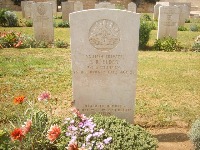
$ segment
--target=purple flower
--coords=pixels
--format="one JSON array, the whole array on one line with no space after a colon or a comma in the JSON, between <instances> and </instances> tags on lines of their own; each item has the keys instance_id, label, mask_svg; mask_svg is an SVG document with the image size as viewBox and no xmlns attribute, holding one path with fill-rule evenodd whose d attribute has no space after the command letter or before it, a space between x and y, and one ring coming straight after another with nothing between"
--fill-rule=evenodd
<instances>
[{"instance_id":1,"label":"purple flower","mask_svg":"<svg viewBox=\"0 0 200 150\"><path fill-rule=\"evenodd\" d=\"M64 122L65 124L69 122L71 119L69 118L65 118Z\"/></svg>"},{"instance_id":2,"label":"purple flower","mask_svg":"<svg viewBox=\"0 0 200 150\"><path fill-rule=\"evenodd\" d=\"M102 150L104 147L103 143L99 142L97 145L97 148L100 150Z\"/></svg>"},{"instance_id":3,"label":"purple flower","mask_svg":"<svg viewBox=\"0 0 200 150\"><path fill-rule=\"evenodd\" d=\"M70 141L69 144L69 145L73 143L75 143L75 142L77 138L76 136L72 136Z\"/></svg>"},{"instance_id":4,"label":"purple flower","mask_svg":"<svg viewBox=\"0 0 200 150\"><path fill-rule=\"evenodd\" d=\"M99 133L100 131L101 135L105 133L106 132L102 129L100 129Z\"/></svg>"},{"instance_id":5,"label":"purple flower","mask_svg":"<svg viewBox=\"0 0 200 150\"><path fill-rule=\"evenodd\" d=\"M109 137L106 139L104 139L104 143L107 144L109 144L111 142L112 138L113 137Z\"/></svg>"},{"instance_id":6,"label":"purple flower","mask_svg":"<svg viewBox=\"0 0 200 150\"><path fill-rule=\"evenodd\" d=\"M88 142L92 136L92 134L89 134L86 138L86 142Z\"/></svg>"},{"instance_id":7,"label":"purple flower","mask_svg":"<svg viewBox=\"0 0 200 150\"><path fill-rule=\"evenodd\" d=\"M70 124L74 124L74 122L76 121L72 120L71 119Z\"/></svg>"},{"instance_id":8,"label":"purple flower","mask_svg":"<svg viewBox=\"0 0 200 150\"><path fill-rule=\"evenodd\" d=\"M72 134L70 132L66 132L66 136L71 136Z\"/></svg>"}]
</instances>

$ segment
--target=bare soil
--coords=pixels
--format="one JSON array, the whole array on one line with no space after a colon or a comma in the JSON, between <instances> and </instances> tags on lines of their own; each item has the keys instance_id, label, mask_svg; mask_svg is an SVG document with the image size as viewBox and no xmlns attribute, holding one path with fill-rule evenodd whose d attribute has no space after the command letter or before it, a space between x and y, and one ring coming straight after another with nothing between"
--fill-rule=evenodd
<instances>
[{"instance_id":1,"label":"bare soil","mask_svg":"<svg viewBox=\"0 0 200 150\"><path fill-rule=\"evenodd\" d=\"M188 135L188 129L184 128L172 127L164 129L160 128L153 128L149 129L149 131L154 137L158 139L159 142L157 150L194 150L194 148L192 142L189 140Z\"/></svg>"}]
</instances>

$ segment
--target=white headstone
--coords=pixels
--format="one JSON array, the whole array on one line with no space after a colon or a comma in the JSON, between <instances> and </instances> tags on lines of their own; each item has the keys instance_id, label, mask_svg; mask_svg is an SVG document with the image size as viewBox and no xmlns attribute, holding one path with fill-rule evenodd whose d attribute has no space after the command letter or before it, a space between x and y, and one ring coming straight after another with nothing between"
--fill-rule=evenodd
<instances>
[{"instance_id":1,"label":"white headstone","mask_svg":"<svg viewBox=\"0 0 200 150\"><path fill-rule=\"evenodd\" d=\"M183 7L184 15L185 15L185 19L189 19L190 15L190 11L188 5L185 5L184 3Z\"/></svg>"},{"instance_id":2,"label":"white headstone","mask_svg":"<svg viewBox=\"0 0 200 150\"><path fill-rule=\"evenodd\" d=\"M103 8L114 9L115 9L115 4L111 4L110 2L101 2L97 4L95 4L95 9Z\"/></svg>"},{"instance_id":3,"label":"white headstone","mask_svg":"<svg viewBox=\"0 0 200 150\"><path fill-rule=\"evenodd\" d=\"M178 25L179 19L180 9L176 6L160 6L159 9L158 27L157 39L159 39L165 37L171 36L172 38L176 38L177 36Z\"/></svg>"},{"instance_id":4,"label":"white headstone","mask_svg":"<svg viewBox=\"0 0 200 150\"><path fill-rule=\"evenodd\" d=\"M159 11L159 7L163 5L159 4L156 4L154 7L154 11L153 18L154 20L158 20Z\"/></svg>"},{"instance_id":5,"label":"white headstone","mask_svg":"<svg viewBox=\"0 0 200 150\"><path fill-rule=\"evenodd\" d=\"M170 2L156 2L156 4L159 4L163 6L169 6L170 4Z\"/></svg>"},{"instance_id":6,"label":"white headstone","mask_svg":"<svg viewBox=\"0 0 200 150\"><path fill-rule=\"evenodd\" d=\"M190 12L191 8L191 2L170 2L169 5L172 6L176 5L177 6L183 5L187 5L189 9Z\"/></svg>"},{"instance_id":7,"label":"white headstone","mask_svg":"<svg viewBox=\"0 0 200 150\"><path fill-rule=\"evenodd\" d=\"M61 3L62 7L62 20L65 21L69 22L69 14L73 12L74 10L74 2L63 2Z\"/></svg>"},{"instance_id":8,"label":"white headstone","mask_svg":"<svg viewBox=\"0 0 200 150\"><path fill-rule=\"evenodd\" d=\"M185 10L184 10L185 7L182 5L177 6L180 9L180 14L179 14L179 23L178 24L179 26L184 26L185 23L185 20L186 18L185 17L187 16L185 15ZM175 5L176 6L176 5Z\"/></svg>"},{"instance_id":9,"label":"white headstone","mask_svg":"<svg viewBox=\"0 0 200 150\"><path fill-rule=\"evenodd\" d=\"M136 8L137 8L135 3L134 2L130 2L128 5L128 11L136 12Z\"/></svg>"},{"instance_id":10,"label":"white headstone","mask_svg":"<svg viewBox=\"0 0 200 150\"><path fill-rule=\"evenodd\" d=\"M33 19L33 25L35 38L37 41L41 41L52 42L54 41L54 35L53 18L53 11L52 4L48 2L37 2L32 5L32 12L34 12Z\"/></svg>"},{"instance_id":11,"label":"white headstone","mask_svg":"<svg viewBox=\"0 0 200 150\"><path fill-rule=\"evenodd\" d=\"M24 6L25 18L28 19L32 19L32 10L31 12L32 8L32 4L34 4L34 2L32 1L25 1Z\"/></svg>"},{"instance_id":12,"label":"white headstone","mask_svg":"<svg viewBox=\"0 0 200 150\"><path fill-rule=\"evenodd\" d=\"M70 14L70 24L71 44L72 72L73 98L75 102L75 107L79 109L81 113L88 115L91 114L100 113L106 115L114 115L133 123L135 100L137 65L137 56L139 37L140 15L129 11L105 9L94 9L92 10L83 11Z\"/></svg>"},{"instance_id":13,"label":"white headstone","mask_svg":"<svg viewBox=\"0 0 200 150\"><path fill-rule=\"evenodd\" d=\"M26 2L27 1L21 1L21 5L22 15L23 19L25 16L24 6Z\"/></svg>"},{"instance_id":14,"label":"white headstone","mask_svg":"<svg viewBox=\"0 0 200 150\"><path fill-rule=\"evenodd\" d=\"M83 9L83 3L79 1L76 1L74 4L74 11L82 11Z\"/></svg>"},{"instance_id":15,"label":"white headstone","mask_svg":"<svg viewBox=\"0 0 200 150\"><path fill-rule=\"evenodd\" d=\"M52 3L53 9L53 15L56 16L57 16L57 1L55 0L48 0L48 2Z\"/></svg>"}]
</instances>

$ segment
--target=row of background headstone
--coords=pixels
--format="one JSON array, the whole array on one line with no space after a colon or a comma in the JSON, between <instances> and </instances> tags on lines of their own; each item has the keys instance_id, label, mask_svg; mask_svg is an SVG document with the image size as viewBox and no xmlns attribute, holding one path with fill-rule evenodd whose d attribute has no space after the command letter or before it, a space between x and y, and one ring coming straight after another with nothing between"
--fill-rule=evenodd
<instances>
[{"instance_id":1,"label":"row of background headstone","mask_svg":"<svg viewBox=\"0 0 200 150\"><path fill-rule=\"evenodd\" d=\"M83 3L79 1L75 1L77 2L61 2L62 10L63 21L69 21L69 13L77 11L79 11L83 10ZM32 15L31 6L32 4L36 2L32 1L21 1L22 15L23 17L27 19L31 19L32 18L31 13ZM95 4L95 9L102 8L106 8L115 9L115 4L112 4L108 2L102 2L98 4ZM50 0L46 2L48 2L52 3L53 7L53 15L56 16L57 16L57 5L56 1L52 0ZM128 10L134 12L136 12L136 4L132 2L128 4Z\"/></svg>"},{"instance_id":2,"label":"row of background headstone","mask_svg":"<svg viewBox=\"0 0 200 150\"><path fill-rule=\"evenodd\" d=\"M158 20L158 24L157 39L159 39L165 37L170 37L168 36L175 38L177 37L178 26L182 26L185 24L185 20L190 18L190 11L191 3L180 3L162 2L157 2L155 6L154 7L154 20Z\"/></svg>"},{"instance_id":3,"label":"row of background headstone","mask_svg":"<svg viewBox=\"0 0 200 150\"><path fill-rule=\"evenodd\" d=\"M53 20L53 16L57 16L57 5L54 0L50 0L47 2L36 2L36 3L32 1L23 1L21 2L22 12L22 16L28 20L32 20L33 21L34 35L36 40L38 41L42 41L53 42L54 40L54 35ZM69 21L69 14L76 11L80 11L83 10L83 6L82 2L78 1L76 2L62 2L62 17L63 21ZM95 5L96 9L103 8L114 8L114 5L110 3L106 2L104 2ZM130 10L135 11L136 11L136 7L135 3L130 3L129 6Z\"/></svg>"}]
</instances>

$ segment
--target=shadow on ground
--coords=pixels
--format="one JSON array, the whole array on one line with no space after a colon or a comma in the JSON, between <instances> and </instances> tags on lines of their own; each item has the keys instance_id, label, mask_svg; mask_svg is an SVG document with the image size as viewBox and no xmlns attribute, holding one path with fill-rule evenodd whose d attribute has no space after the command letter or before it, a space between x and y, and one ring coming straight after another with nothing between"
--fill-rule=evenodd
<instances>
[{"instance_id":1,"label":"shadow on ground","mask_svg":"<svg viewBox=\"0 0 200 150\"><path fill-rule=\"evenodd\" d=\"M188 134L180 133L167 133L163 134L158 134L153 136L158 139L159 142L182 142L190 140L189 139L187 135Z\"/></svg>"}]
</instances>

